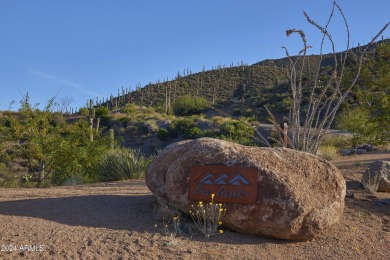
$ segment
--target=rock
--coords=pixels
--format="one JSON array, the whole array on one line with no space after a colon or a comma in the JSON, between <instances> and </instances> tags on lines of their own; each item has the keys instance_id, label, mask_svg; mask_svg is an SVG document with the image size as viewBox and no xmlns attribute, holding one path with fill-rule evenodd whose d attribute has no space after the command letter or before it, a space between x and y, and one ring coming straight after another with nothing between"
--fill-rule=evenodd
<instances>
[{"instance_id":1,"label":"rock","mask_svg":"<svg viewBox=\"0 0 390 260\"><path fill-rule=\"evenodd\" d=\"M356 154L363 154L367 153L367 150L363 149L358 149L360 148L356 149Z\"/></svg>"},{"instance_id":2,"label":"rock","mask_svg":"<svg viewBox=\"0 0 390 260\"><path fill-rule=\"evenodd\" d=\"M371 187L375 187L376 191L381 192L390 192L390 161L379 160L374 162L369 166L369 167L363 174L361 182L365 185L370 185ZM376 187L377 184L377 189Z\"/></svg>"},{"instance_id":3,"label":"rock","mask_svg":"<svg viewBox=\"0 0 390 260\"><path fill-rule=\"evenodd\" d=\"M342 156L347 156L351 154L350 150L344 149L340 149L340 152Z\"/></svg>"},{"instance_id":4,"label":"rock","mask_svg":"<svg viewBox=\"0 0 390 260\"><path fill-rule=\"evenodd\" d=\"M364 144L360 145L356 148L359 149L363 149L367 152L369 152L373 150L373 146L370 144Z\"/></svg>"},{"instance_id":5,"label":"rock","mask_svg":"<svg viewBox=\"0 0 390 260\"><path fill-rule=\"evenodd\" d=\"M188 199L189 183L189 174L193 166L206 165L216 165L250 167L254 167L257 180L257 194L253 204L224 203L224 207L227 209L223 219L224 226L238 232L284 239L303 241L311 239L338 221L343 211L346 188L345 181L337 168L329 162L316 156L309 154L284 148L270 148L250 147L211 138L202 138L194 140L187 140L169 145L157 155L149 167L146 176L146 184L155 195L159 202L181 210L186 213L194 202Z\"/></svg>"},{"instance_id":6,"label":"rock","mask_svg":"<svg viewBox=\"0 0 390 260\"><path fill-rule=\"evenodd\" d=\"M354 196L354 192L351 190L346 190L346 194L345 197L349 197L353 198Z\"/></svg>"},{"instance_id":7,"label":"rock","mask_svg":"<svg viewBox=\"0 0 390 260\"><path fill-rule=\"evenodd\" d=\"M376 204L379 205L386 205L390 206L390 199L381 199L377 201Z\"/></svg>"},{"instance_id":8,"label":"rock","mask_svg":"<svg viewBox=\"0 0 390 260\"><path fill-rule=\"evenodd\" d=\"M348 151L350 151L350 155L358 154L357 153L357 149L355 148L353 148Z\"/></svg>"}]
</instances>

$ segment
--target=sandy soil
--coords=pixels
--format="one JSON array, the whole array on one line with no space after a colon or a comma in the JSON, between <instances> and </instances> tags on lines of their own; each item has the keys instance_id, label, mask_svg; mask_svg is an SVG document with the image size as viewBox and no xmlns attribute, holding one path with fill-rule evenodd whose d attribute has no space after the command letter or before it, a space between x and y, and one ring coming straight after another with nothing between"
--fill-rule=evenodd
<instances>
[{"instance_id":1,"label":"sandy soil","mask_svg":"<svg viewBox=\"0 0 390 260\"><path fill-rule=\"evenodd\" d=\"M390 160L390 152L373 152L367 155L345 157L334 161L344 174L348 189L354 192L355 196L346 198L346 207L340 222L312 241L304 242L292 242L240 234L227 230L222 234L206 239L199 233L186 232L176 237L165 236L154 227L155 223L161 226L161 214L150 191L146 187L144 180L134 180L90 185L34 189L0 189L0 259L222 259L390 259L390 203L390 193L369 194L362 189L359 182L361 175L369 163L377 158Z\"/></svg>"}]
</instances>

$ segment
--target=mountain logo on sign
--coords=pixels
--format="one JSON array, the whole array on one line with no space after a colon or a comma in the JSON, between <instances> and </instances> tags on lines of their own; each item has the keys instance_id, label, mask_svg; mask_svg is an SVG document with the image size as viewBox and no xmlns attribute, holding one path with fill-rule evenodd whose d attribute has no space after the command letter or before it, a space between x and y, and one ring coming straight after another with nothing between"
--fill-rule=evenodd
<instances>
[{"instance_id":1,"label":"mountain logo on sign","mask_svg":"<svg viewBox=\"0 0 390 260\"><path fill-rule=\"evenodd\" d=\"M200 181L200 183L209 184L216 184L223 185L227 184L236 185L250 185L250 182L241 175L239 174L235 176L230 180L228 181L226 180L229 176L225 173L215 176L215 175L209 172L207 172L205 177L203 177ZM213 182L213 178L216 177L216 178Z\"/></svg>"},{"instance_id":2,"label":"mountain logo on sign","mask_svg":"<svg viewBox=\"0 0 390 260\"><path fill-rule=\"evenodd\" d=\"M205 177L200 180L200 183L213 184L213 183L210 179L214 177L214 174L210 173L208 173Z\"/></svg>"}]
</instances>

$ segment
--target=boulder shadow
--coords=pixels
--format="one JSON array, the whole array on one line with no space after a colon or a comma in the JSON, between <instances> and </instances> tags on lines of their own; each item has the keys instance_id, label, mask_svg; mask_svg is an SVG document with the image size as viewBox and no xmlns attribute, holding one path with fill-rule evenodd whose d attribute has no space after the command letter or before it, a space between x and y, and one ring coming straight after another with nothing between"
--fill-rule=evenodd
<instances>
[{"instance_id":1,"label":"boulder shadow","mask_svg":"<svg viewBox=\"0 0 390 260\"><path fill-rule=\"evenodd\" d=\"M152 195L130 196L106 195L91 195L87 196L80 196L53 198L36 199L15 201L0 202L0 214L4 215L28 217L39 218L72 226L80 226L102 228L107 228L117 230L132 230L140 232L150 231L155 232L152 212L155 201Z\"/></svg>"}]
</instances>

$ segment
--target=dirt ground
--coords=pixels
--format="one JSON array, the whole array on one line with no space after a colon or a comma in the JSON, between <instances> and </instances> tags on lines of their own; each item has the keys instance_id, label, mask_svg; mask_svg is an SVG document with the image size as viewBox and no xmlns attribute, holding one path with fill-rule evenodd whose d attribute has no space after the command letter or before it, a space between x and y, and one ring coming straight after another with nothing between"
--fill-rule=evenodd
<instances>
[{"instance_id":1,"label":"dirt ground","mask_svg":"<svg viewBox=\"0 0 390 260\"><path fill-rule=\"evenodd\" d=\"M381 152L375 151L368 154L339 158L333 161L342 172L347 182L347 189L354 192L354 197L347 197L345 210L340 222L313 240L306 242L292 242L240 234L227 230L222 234L206 239L199 233L184 233L176 237L165 236L154 225L162 225L154 198L146 186L144 180L135 180L89 185L47 188L11 189L0 189L0 259L222 259L390 259L390 193L371 194L364 191L359 183L360 177L371 161L378 159L390 160L390 152Z\"/></svg>"}]
</instances>

